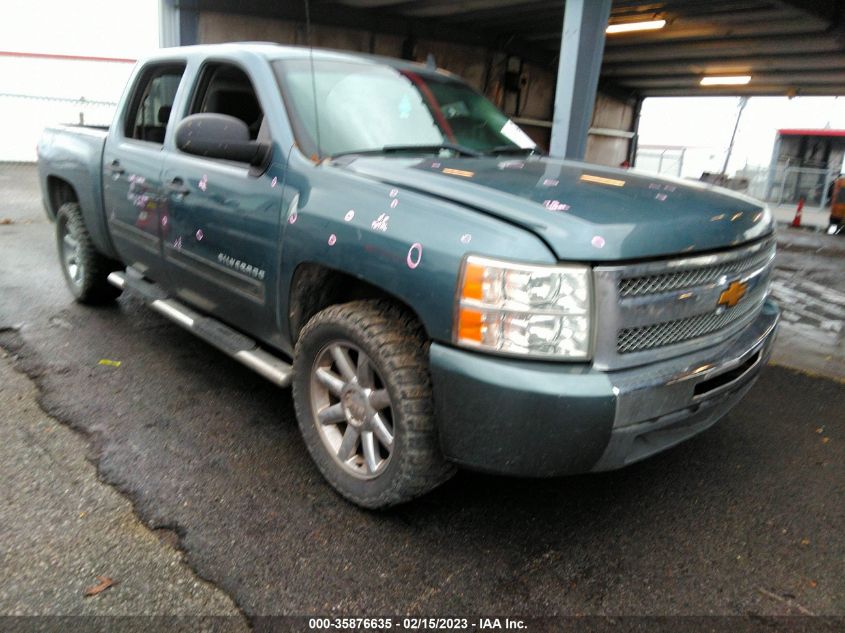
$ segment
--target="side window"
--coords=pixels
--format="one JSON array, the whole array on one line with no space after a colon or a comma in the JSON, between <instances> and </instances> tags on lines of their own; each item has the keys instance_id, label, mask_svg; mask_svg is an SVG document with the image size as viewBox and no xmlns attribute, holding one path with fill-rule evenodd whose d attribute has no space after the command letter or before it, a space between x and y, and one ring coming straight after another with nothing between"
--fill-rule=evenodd
<instances>
[{"instance_id":1,"label":"side window","mask_svg":"<svg viewBox=\"0 0 845 633\"><path fill-rule=\"evenodd\" d=\"M170 116L176 93L185 69L185 64L166 64L152 66L144 70L137 81L125 120L125 137L160 144L163 143L166 129Z\"/></svg>"},{"instance_id":2,"label":"side window","mask_svg":"<svg viewBox=\"0 0 845 633\"><path fill-rule=\"evenodd\" d=\"M189 114L206 113L226 114L242 120L249 128L251 140L267 140L268 134L264 121L264 115L251 81L245 72L234 65L221 63L207 64L202 70L197 89L193 97Z\"/></svg>"}]
</instances>

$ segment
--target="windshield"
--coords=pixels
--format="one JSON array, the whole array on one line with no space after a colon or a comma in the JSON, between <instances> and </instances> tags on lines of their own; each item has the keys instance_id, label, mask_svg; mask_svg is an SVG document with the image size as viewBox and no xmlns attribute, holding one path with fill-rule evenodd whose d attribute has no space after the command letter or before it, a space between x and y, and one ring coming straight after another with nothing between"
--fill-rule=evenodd
<instances>
[{"instance_id":1,"label":"windshield","mask_svg":"<svg viewBox=\"0 0 845 633\"><path fill-rule=\"evenodd\" d=\"M479 93L460 81L428 72L417 72L375 63L316 60L312 61L301 59L274 62L274 67L280 83L297 142L307 155L330 156L346 153L382 151L386 148L393 151L413 151L414 146L425 152L451 151L460 148L482 153L532 150L537 146L521 129ZM315 109L314 93L318 97Z\"/></svg>"}]
</instances>

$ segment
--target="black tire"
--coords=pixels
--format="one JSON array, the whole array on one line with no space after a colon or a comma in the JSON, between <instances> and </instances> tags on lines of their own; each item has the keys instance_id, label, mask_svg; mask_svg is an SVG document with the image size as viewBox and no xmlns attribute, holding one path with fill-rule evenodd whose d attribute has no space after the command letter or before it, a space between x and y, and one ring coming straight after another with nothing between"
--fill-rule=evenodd
<instances>
[{"instance_id":1,"label":"black tire","mask_svg":"<svg viewBox=\"0 0 845 633\"><path fill-rule=\"evenodd\" d=\"M388 301L357 301L330 307L318 313L306 324L297 341L294 362L293 394L298 422L306 445L315 463L327 481L343 496L354 503L367 508L381 508L405 502L428 492L450 478L455 472L454 466L445 460L440 450L434 416L432 390L427 357L428 343L421 326L414 317ZM317 416L315 401L321 386L316 373L317 364L332 347L349 345L359 362L362 351L370 361L379 390L389 395L389 405L384 407L391 422L392 444L382 470L370 472L366 479L351 472L330 449ZM354 424L341 421L336 427L348 430ZM364 429L356 445L363 453ZM384 444L376 444L380 451L388 450ZM337 406L343 405L343 399L338 397Z\"/></svg>"},{"instance_id":2,"label":"black tire","mask_svg":"<svg viewBox=\"0 0 845 633\"><path fill-rule=\"evenodd\" d=\"M122 293L120 289L108 283L107 278L109 273L122 267L119 263L99 253L93 243L82 216L78 203L70 202L62 205L57 212L56 221L56 235L60 264L68 287L77 302L92 305L101 305L115 300Z\"/></svg>"}]
</instances>

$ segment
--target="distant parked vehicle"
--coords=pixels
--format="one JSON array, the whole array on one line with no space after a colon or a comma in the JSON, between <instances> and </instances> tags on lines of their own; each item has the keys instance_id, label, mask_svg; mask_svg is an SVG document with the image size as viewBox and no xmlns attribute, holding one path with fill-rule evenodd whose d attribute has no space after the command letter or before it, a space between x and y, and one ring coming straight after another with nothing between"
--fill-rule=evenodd
<instances>
[{"instance_id":1,"label":"distant parked vehicle","mask_svg":"<svg viewBox=\"0 0 845 633\"><path fill-rule=\"evenodd\" d=\"M544 157L527 135L479 94L451 74L403 61L271 45L239 44L164 50L138 63L110 130L62 126L46 130L38 146L40 178L46 212L56 223L57 244L67 285L80 303L102 303L132 289L159 312L282 387L291 384L301 434L321 474L346 498L368 508L411 500L445 481L458 466L521 476L548 476L620 468L677 444L714 424L746 394L770 355L780 313L767 296L775 251L772 214L759 201L711 186Z\"/></svg>"}]
</instances>

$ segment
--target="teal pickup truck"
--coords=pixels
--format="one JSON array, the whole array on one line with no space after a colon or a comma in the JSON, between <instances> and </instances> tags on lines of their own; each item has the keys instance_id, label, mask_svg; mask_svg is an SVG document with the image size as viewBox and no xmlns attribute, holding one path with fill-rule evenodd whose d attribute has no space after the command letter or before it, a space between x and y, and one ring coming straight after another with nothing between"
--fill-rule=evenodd
<instances>
[{"instance_id":1,"label":"teal pickup truck","mask_svg":"<svg viewBox=\"0 0 845 633\"><path fill-rule=\"evenodd\" d=\"M718 188L546 157L516 124L454 75L422 65L361 55L261 44L230 44L163 50L137 64L110 129L63 126L46 129L38 146L40 178L46 212L55 221L60 262L74 298L89 305L113 300L125 289L139 294L157 311L280 386L292 386L296 415L306 445L322 474L343 496L364 507L381 507L409 500L444 482L458 466L517 476L548 476L616 469L668 448L711 426L743 398L769 357L780 313L767 296L775 252L772 213L756 201Z\"/></svg>"}]
</instances>

